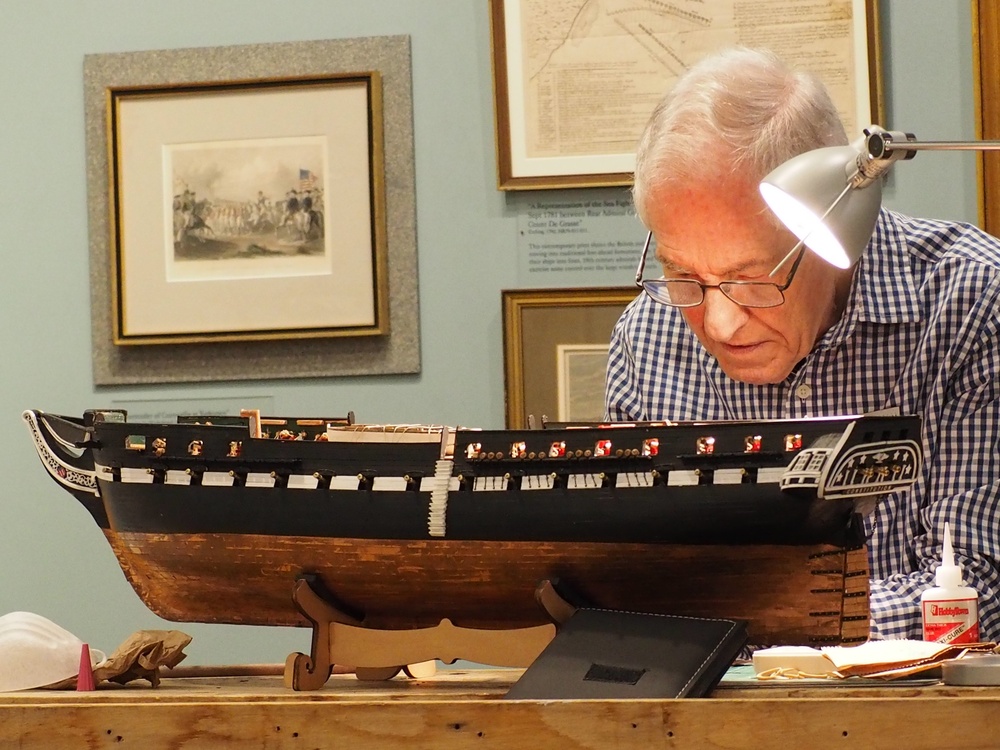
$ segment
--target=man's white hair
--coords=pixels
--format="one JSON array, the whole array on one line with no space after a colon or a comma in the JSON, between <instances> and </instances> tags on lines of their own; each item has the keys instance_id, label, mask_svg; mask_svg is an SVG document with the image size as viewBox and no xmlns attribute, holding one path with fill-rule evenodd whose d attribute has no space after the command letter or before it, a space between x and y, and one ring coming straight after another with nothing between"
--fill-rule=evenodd
<instances>
[{"instance_id":1,"label":"man's white hair","mask_svg":"<svg viewBox=\"0 0 1000 750\"><path fill-rule=\"evenodd\" d=\"M648 202L667 184L688 182L701 183L730 176L757 182L781 163L800 153L823 146L843 145L849 142L837 110L824 84L812 73L792 69L770 51L737 47L709 56L692 67L656 106L637 146L633 199L639 217L647 226Z\"/></svg>"}]
</instances>

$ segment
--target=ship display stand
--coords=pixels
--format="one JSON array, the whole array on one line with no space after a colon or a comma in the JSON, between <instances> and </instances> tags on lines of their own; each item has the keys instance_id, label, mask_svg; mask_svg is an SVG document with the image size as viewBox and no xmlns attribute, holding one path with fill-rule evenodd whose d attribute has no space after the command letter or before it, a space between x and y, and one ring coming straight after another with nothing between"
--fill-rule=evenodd
<instances>
[{"instance_id":1,"label":"ship display stand","mask_svg":"<svg viewBox=\"0 0 1000 750\"><path fill-rule=\"evenodd\" d=\"M557 620L552 624L513 629L493 630L456 627L446 618L433 627L404 630L378 630L364 627L362 619L331 602L317 578L302 575L295 583L292 596L295 606L311 624L311 654L291 653L285 661L284 685L294 690L315 690L324 686L336 665L352 665L359 680L388 680L403 671L413 678L413 666L437 660L450 664L462 659L494 666L523 668L529 666L556 635L556 623L568 620L574 609L558 595L548 580L538 587L539 603Z\"/></svg>"}]
</instances>

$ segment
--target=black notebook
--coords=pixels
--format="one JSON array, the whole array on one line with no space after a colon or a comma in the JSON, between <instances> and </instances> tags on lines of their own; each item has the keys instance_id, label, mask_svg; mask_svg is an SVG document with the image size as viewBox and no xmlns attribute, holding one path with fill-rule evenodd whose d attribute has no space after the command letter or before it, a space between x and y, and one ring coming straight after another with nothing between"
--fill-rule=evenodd
<instances>
[{"instance_id":1,"label":"black notebook","mask_svg":"<svg viewBox=\"0 0 1000 750\"><path fill-rule=\"evenodd\" d=\"M511 688L505 699L658 698L704 697L713 689L747 641L746 621L740 620L688 617L580 608L562 625L554 638Z\"/></svg>"}]
</instances>

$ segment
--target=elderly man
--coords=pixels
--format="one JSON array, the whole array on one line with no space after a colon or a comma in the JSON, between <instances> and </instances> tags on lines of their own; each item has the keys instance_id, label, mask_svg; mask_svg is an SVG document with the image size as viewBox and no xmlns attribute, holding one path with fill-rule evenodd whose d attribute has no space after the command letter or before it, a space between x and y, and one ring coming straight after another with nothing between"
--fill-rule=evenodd
<instances>
[{"instance_id":1,"label":"elderly man","mask_svg":"<svg viewBox=\"0 0 1000 750\"><path fill-rule=\"evenodd\" d=\"M966 582L980 592L980 637L1000 640L1000 405L997 379L1000 363L1000 241L968 225L911 218L883 209L863 258L852 268L840 271L809 251L795 253L774 275L770 273L796 242L776 221L759 196L758 183L768 172L797 153L848 141L828 92L812 75L791 70L770 53L735 48L706 59L684 76L654 111L638 147L634 194L637 213L655 238L655 260L664 271L625 311L613 332L606 386L608 418L615 420L755 420L864 413L892 407L922 417L925 467L913 489L887 497L866 521L869 536L873 638L921 637L920 594L933 583L947 521Z\"/></svg>"}]
</instances>

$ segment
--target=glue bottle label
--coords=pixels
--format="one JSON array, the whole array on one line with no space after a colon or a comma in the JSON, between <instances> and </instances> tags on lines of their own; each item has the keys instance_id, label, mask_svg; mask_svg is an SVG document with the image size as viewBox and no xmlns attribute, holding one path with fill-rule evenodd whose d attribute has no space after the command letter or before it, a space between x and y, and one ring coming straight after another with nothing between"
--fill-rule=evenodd
<instances>
[{"instance_id":1,"label":"glue bottle label","mask_svg":"<svg viewBox=\"0 0 1000 750\"><path fill-rule=\"evenodd\" d=\"M978 611L977 598L967 599L929 600L922 601L923 627L923 640L928 641L959 644L979 642Z\"/></svg>"}]
</instances>

